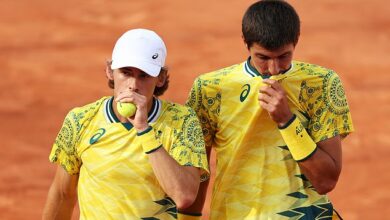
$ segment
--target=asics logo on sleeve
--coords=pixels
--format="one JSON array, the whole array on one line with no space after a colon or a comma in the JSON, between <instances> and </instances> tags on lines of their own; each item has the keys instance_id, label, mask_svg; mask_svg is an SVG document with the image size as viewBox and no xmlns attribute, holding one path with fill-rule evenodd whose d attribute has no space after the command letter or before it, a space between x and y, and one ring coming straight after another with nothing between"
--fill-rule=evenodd
<instances>
[{"instance_id":1,"label":"asics logo on sleeve","mask_svg":"<svg viewBox=\"0 0 390 220\"><path fill-rule=\"evenodd\" d=\"M152 57L153 59L157 59L158 57L158 53L155 53Z\"/></svg>"},{"instance_id":2,"label":"asics logo on sleeve","mask_svg":"<svg viewBox=\"0 0 390 220\"><path fill-rule=\"evenodd\" d=\"M105 134L106 130L103 128L99 128L95 134L91 137L90 142L91 145L95 143Z\"/></svg>"},{"instance_id":3,"label":"asics logo on sleeve","mask_svg":"<svg viewBox=\"0 0 390 220\"><path fill-rule=\"evenodd\" d=\"M251 89L249 84L246 84L242 86L243 89L240 95L240 101L242 102L246 99L249 94L250 90Z\"/></svg>"}]
</instances>

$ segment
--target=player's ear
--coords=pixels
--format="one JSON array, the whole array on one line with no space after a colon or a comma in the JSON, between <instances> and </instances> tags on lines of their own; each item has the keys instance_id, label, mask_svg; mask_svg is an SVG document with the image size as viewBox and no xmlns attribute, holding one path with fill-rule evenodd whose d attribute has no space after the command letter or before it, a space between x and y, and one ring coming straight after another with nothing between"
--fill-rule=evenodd
<instances>
[{"instance_id":1,"label":"player's ear","mask_svg":"<svg viewBox=\"0 0 390 220\"><path fill-rule=\"evenodd\" d=\"M167 79L168 75L167 76L168 72L167 68L163 67L158 77L158 81L157 82L156 87L160 87L164 86L165 83Z\"/></svg>"},{"instance_id":2,"label":"player's ear","mask_svg":"<svg viewBox=\"0 0 390 220\"><path fill-rule=\"evenodd\" d=\"M107 60L106 63L106 69L105 67L106 76L109 80L113 80L114 79L113 74L113 70L111 69L111 65L112 61L111 60Z\"/></svg>"}]
</instances>

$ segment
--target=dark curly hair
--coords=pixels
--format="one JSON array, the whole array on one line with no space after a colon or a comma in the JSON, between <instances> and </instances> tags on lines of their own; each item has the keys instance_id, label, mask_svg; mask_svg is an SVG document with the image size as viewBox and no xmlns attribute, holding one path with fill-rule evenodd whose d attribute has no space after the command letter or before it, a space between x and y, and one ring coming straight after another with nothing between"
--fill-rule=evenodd
<instances>
[{"instance_id":1,"label":"dark curly hair","mask_svg":"<svg viewBox=\"0 0 390 220\"><path fill-rule=\"evenodd\" d=\"M256 43L265 48L271 50L279 48L290 43L297 44L300 33L300 19L294 8L287 2L280 0L263 0L254 3L248 8L243 17L242 22L242 32L244 40L249 49L254 43Z\"/></svg>"}]
</instances>

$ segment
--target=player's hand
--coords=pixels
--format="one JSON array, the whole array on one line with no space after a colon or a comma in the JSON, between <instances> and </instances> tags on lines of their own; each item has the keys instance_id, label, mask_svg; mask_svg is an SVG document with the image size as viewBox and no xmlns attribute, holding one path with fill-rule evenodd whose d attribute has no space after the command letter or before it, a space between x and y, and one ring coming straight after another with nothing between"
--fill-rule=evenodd
<instances>
[{"instance_id":1,"label":"player's hand","mask_svg":"<svg viewBox=\"0 0 390 220\"><path fill-rule=\"evenodd\" d=\"M130 90L126 90L121 92L117 96L115 100L117 102L130 103L128 102L135 104L137 108L135 115L131 117L127 118L137 131L139 132L143 131L149 127L147 120L148 119L147 98L144 96L134 91Z\"/></svg>"},{"instance_id":2,"label":"player's hand","mask_svg":"<svg viewBox=\"0 0 390 220\"><path fill-rule=\"evenodd\" d=\"M288 105L287 97L285 91L277 80L270 79L266 79L262 81L267 85L260 87L259 94L258 98L260 106L268 112L272 120L276 122L278 126L282 126L286 124L293 116L293 115Z\"/></svg>"}]
</instances>

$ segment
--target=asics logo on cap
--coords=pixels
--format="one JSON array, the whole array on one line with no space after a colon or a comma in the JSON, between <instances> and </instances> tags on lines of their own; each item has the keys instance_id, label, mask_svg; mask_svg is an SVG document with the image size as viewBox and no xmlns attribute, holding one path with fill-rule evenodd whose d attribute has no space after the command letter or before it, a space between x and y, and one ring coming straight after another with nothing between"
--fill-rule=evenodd
<instances>
[{"instance_id":1,"label":"asics logo on cap","mask_svg":"<svg viewBox=\"0 0 390 220\"><path fill-rule=\"evenodd\" d=\"M157 59L158 57L158 53L154 54L152 57L153 59Z\"/></svg>"}]
</instances>

